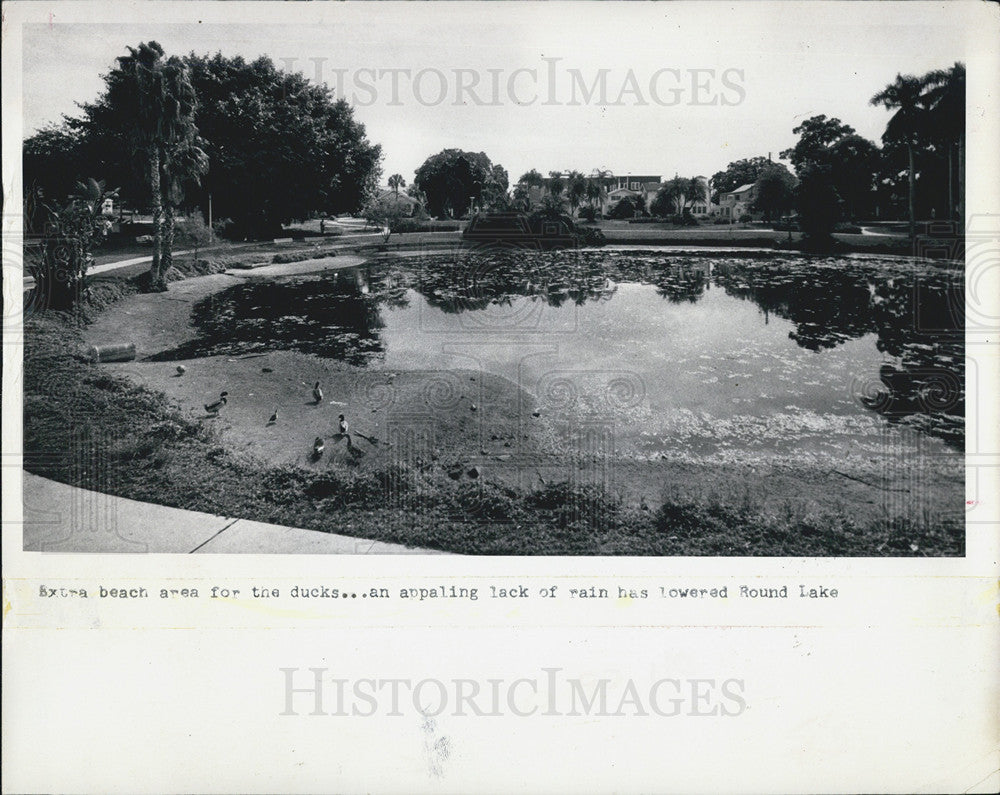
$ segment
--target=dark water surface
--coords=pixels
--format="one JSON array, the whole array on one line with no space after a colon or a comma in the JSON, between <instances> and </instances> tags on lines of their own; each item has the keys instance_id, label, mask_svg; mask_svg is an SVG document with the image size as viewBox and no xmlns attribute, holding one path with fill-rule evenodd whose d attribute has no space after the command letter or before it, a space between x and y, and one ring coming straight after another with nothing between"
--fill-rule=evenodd
<instances>
[{"instance_id":1,"label":"dark water surface","mask_svg":"<svg viewBox=\"0 0 1000 795\"><path fill-rule=\"evenodd\" d=\"M649 456L668 451L738 458L762 451L823 455L875 455L898 434L918 435L935 455L959 455L964 441L963 272L898 260L858 258L688 256L658 252L550 252L470 253L409 257L336 272L238 284L195 305L192 316L201 335L193 342L154 358L168 360L291 349L379 370L477 368L506 377L535 395L546 415L609 423L618 429L617 447Z\"/></svg>"}]
</instances>

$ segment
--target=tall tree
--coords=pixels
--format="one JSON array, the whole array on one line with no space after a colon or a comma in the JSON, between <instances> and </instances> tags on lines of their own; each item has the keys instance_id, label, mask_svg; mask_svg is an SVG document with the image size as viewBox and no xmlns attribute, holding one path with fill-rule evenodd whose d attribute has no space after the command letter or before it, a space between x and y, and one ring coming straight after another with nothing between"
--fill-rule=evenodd
<instances>
[{"instance_id":1,"label":"tall tree","mask_svg":"<svg viewBox=\"0 0 1000 795\"><path fill-rule=\"evenodd\" d=\"M450 213L457 217L464 215L472 203L481 201L483 189L492 174L493 164L485 153L466 152L458 149L446 149L426 159L416 172L415 183L427 198L427 208L432 215L443 217Z\"/></svg>"},{"instance_id":2,"label":"tall tree","mask_svg":"<svg viewBox=\"0 0 1000 795\"><path fill-rule=\"evenodd\" d=\"M185 185L190 183L199 184L202 176L208 171L208 157L203 149L204 141L198 137L198 131L194 121L197 108L197 98L186 63L173 55L163 65L162 80L166 109L160 164L162 171L160 182L163 216L161 257L158 271L152 271L151 287L156 290L166 290L166 275L172 265L175 224L175 210L184 198Z\"/></svg>"},{"instance_id":3,"label":"tall tree","mask_svg":"<svg viewBox=\"0 0 1000 795\"><path fill-rule=\"evenodd\" d=\"M798 175L803 166L816 164L829 165L829 153L832 145L843 138L856 134L855 129L836 118L829 118L822 114L808 118L794 128L792 133L800 136L794 147L781 152L780 157L791 161Z\"/></svg>"},{"instance_id":4,"label":"tall tree","mask_svg":"<svg viewBox=\"0 0 1000 795\"><path fill-rule=\"evenodd\" d=\"M882 138L884 143L901 142L906 146L908 161L908 209L910 238L915 237L916 230L915 189L916 176L915 161L915 149L921 136L925 132L927 121L927 110L923 93L926 84L924 80L916 76L897 74L896 80L870 99L871 105L883 105L886 109L896 111L888 123Z\"/></svg>"},{"instance_id":5,"label":"tall tree","mask_svg":"<svg viewBox=\"0 0 1000 795\"><path fill-rule=\"evenodd\" d=\"M311 84L302 74L281 71L266 57L249 62L240 57L192 55L184 57L198 101L195 120L213 168L199 191L188 190L187 204L206 203L210 194L215 218L231 218L233 234L242 237L268 237L280 232L283 223L307 218L313 212L337 213L358 211L378 184L381 148L368 142L364 127L354 119L352 108L343 100L336 100L327 88ZM102 166L101 172L118 180L126 135L136 117L118 90L122 72L118 68L105 77L106 91L97 101L83 106L83 116L70 124L83 133ZM123 193L136 204L146 201L122 179Z\"/></svg>"},{"instance_id":6,"label":"tall tree","mask_svg":"<svg viewBox=\"0 0 1000 795\"><path fill-rule=\"evenodd\" d=\"M170 196L179 189L177 182L180 172L192 164L181 154L189 150L198 132L194 122L197 100L186 63L176 56L165 59L162 47L155 40L128 48L130 54L117 58L118 66L105 76L106 92L99 102L100 110L94 114L93 120L107 126L102 132L119 136L128 142L131 156L145 167L153 225L153 253L150 274L150 289L157 291L166 291L166 273L172 261L173 202Z\"/></svg>"},{"instance_id":7,"label":"tall tree","mask_svg":"<svg viewBox=\"0 0 1000 795\"><path fill-rule=\"evenodd\" d=\"M178 80L167 80L164 71L164 51L157 42L151 41L136 48L128 47L129 55L118 58L118 69L105 77L108 84L107 100L121 116L132 153L144 161L147 173L153 228L153 253L150 274L150 289L162 291L166 289L165 272L162 267L163 239L163 207L161 183L161 172L164 148L175 142L171 139L185 121L189 120L191 108L182 104L187 98L168 94L177 87Z\"/></svg>"},{"instance_id":8,"label":"tall tree","mask_svg":"<svg viewBox=\"0 0 1000 795\"><path fill-rule=\"evenodd\" d=\"M673 209L675 215L682 215L696 200L707 200L707 185L702 178L688 178L676 176L664 184L658 191L654 200L656 214L660 214L667 208Z\"/></svg>"},{"instance_id":9,"label":"tall tree","mask_svg":"<svg viewBox=\"0 0 1000 795\"><path fill-rule=\"evenodd\" d=\"M528 187L543 187L545 183L545 180L541 173L535 169L531 169L520 176L517 184L522 184Z\"/></svg>"},{"instance_id":10,"label":"tall tree","mask_svg":"<svg viewBox=\"0 0 1000 795\"><path fill-rule=\"evenodd\" d=\"M711 179L711 197L713 201L717 200L720 193L731 192L744 185L755 183L765 169L773 163L766 157L759 156L730 162L724 171L716 172Z\"/></svg>"},{"instance_id":11,"label":"tall tree","mask_svg":"<svg viewBox=\"0 0 1000 795\"><path fill-rule=\"evenodd\" d=\"M591 177L586 179L585 194L587 199L590 204L596 211L603 202L606 192L602 179Z\"/></svg>"},{"instance_id":12,"label":"tall tree","mask_svg":"<svg viewBox=\"0 0 1000 795\"><path fill-rule=\"evenodd\" d=\"M395 195L398 195L400 187L406 187L406 182L402 175L397 173L390 176L387 183L390 189L392 189Z\"/></svg>"},{"instance_id":13,"label":"tall tree","mask_svg":"<svg viewBox=\"0 0 1000 795\"><path fill-rule=\"evenodd\" d=\"M928 127L938 136L947 150L948 172L949 217L961 219L964 215L964 178L966 70L963 63L957 62L947 70L935 70L924 76L926 102L928 106ZM957 181L957 200L952 181Z\"/></svg>"},{"instance_id":14,"label":"tall tree","mask_svg":"<svg viewBox=\"0 0 1000 795\"><path fill-rule=\"evenodd\" d=\"M836 190L844 202L847 215L853 220L860 215L868 215L874 210L873 203L876 193L882 155L880 149L872 142L856 134L850 134L834 142L829 148L826 161L831 167L830 173Z\"/></svg>"},{"instance_id":15,"label":"tall tree","mask_svg":"<svg viewBox=\"0 0 1000 795\"><path fill-rule=\"evenodd\" d=\"M823 164L804 162L799 175L799 182L795 190L795 205L800 217L800 225L807 244L815 248L824 248L830 245L833 230L839 217L840 198L837 193L830 174L831 167Z\"/></svg>"},{"instance_id":16,"label":"tall tree","mask_svg":"<svg viewBox=\"0 0 1000 795\"><path fill-rule=\"evenodd\" d=\"M44 226L45 206L58 198L70 195L79 181L83 178L83 171L87 163L83 149L83 137L64 123L43 128L25 140L22 148L23 180L25 207L25 233L40 232Z\"/></svg>"},{"instance_id":17,"label":"tall tree","mask_svg":"<svg viewBox=\"0 0 1000 795\"><path fill-rule=\"evenodd\" d=\"M764 170L755 183L753 208L764 213L765 218L768 222L792 206L795 183L795 179L785 166L779 164L774 164L769 168Z\"/></svg>"},{"instance_id":18,"label":"tall tree","mask_svg":"<svg viewBox=\"0 0 1000 795\"><path fill-rule=\"evenodd\" d=\"M571 209L571 213L575 214L580 205L586 196L587 192L587 181L583 174L577 171L570 171L567 177L566 183L567 189L567 199Z\"/></svg>"},{"instance_id":19,"label":"tall tree","mask_svg":"<svg viewBox=\"0 0 1000 795\"><path fill-rule=\"evenodd\" d=\"M548 187L548 191L551 196L556 197L560 197L566 187L566 183L560 171L549 171Z\"/></svg>"}]
</instances>

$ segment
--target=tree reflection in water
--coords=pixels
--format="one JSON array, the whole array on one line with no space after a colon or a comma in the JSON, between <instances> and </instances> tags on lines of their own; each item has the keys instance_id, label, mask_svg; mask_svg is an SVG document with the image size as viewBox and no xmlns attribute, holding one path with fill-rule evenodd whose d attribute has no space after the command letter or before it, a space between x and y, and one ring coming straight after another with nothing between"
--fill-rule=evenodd
<instances>
[{"instance_id":1,"label":"tree reflection in water","mask_svg":"<svg viewBox=\"0 0 1000 795\"><path fill-rule=\"evenodd\" d=\"M820 353L872 333L886 360L876 378L860 379L859 402L893 422L905 422L960 447L964 439L964 379L963 300L960 273L893 260L780 258L776 260L588 250L538 251L498 249L399 259L323 275L239 284L195 305L192 316L200 338L153 358L167 360L283 349L297 350L360 365L384 355L382 310L407 306L407 292L414 289L430 306L451 314L509 307L514 301L541 301L552 307L612 300L621 282L654 285L658 295L675 304L697 304L714 284L731 296L757 304L767 320L774 315L792 323L789 337L802 348Z\"/></svg>"},{"instance_id":2,"label":"tree reflection in water","mask_svg":"<svg viewBox=\"0 0 1000 795\"><path fill-rule=\"evenodd\" d=\"M279 350L296 350L360 365L385 354L380 331L385 326L379 308L406 306L406 286L397 284L390 273L373 275L369 270L352 268L327 274L320 277L265 281L252 280L227 289L195 304L192 311L192 321L200 333L197 339L150 358L156 362L225 354L232 355Z\"/></svg>"}]
</instances>

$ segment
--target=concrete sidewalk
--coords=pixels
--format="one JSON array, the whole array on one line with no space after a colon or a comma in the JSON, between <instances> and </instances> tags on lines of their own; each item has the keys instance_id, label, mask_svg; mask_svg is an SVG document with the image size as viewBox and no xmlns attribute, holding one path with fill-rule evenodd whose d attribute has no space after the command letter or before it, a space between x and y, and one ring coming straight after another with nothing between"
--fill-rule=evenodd
<instances>
[{"instance_id":1,"label":"concrete sidewalk","mask_svg":"<svg viewBox=\"0 0 1000 795\"><path fill-rule=\"evenodd\" d=\"M221 553L290 554L446 554L441 552L304 529L283 526L151 504L74 487L23 472L23 550L59 553Z\"/></svg>"},{"instance_id":2,"label":"concrete sidewalk","mask_svg":"<svg viewBox=\"0 0 1000 795\"><path fill-rule=\"evenodd\" d=\"M139 265L149 265L152 261L152 254L109 262L90 267L87 271L87 276L93 276L124 269ZM331 249L353 248L358 239L362 240L381 236L380 231L361 233L353 232L346 234L327 238L338 243L326 247ZM35 281L32 276L25 274L22 278L23 291L27 291L35 287ZM257 246L268 241L259 241L250 243L240 243L229 246L226 251ZM187 249L173 252L173 257L179 257L194 253L194 249ZM222 247L209 246L200 250L205 253ZM320 242L325 238L316 238Z\"/></svg>"}]
</instances>

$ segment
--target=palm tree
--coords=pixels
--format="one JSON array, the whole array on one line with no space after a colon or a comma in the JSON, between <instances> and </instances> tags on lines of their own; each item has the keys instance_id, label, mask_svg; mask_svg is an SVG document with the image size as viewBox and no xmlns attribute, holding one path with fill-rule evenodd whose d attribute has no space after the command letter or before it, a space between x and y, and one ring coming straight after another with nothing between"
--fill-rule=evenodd
<instances>
[{"instance_id":1,"label":"palm tree","mask_svg":"<svg viewBox=\"0 0 1000 795\"><path fill-rule=\"evenodd\" d=\"M550 195L554 197L560 197L565 187L565 182L560 172L556 171L550 171L549 174L548 190Z\"/></svg>"},{"instance_id":2,"label":"palm tree","mask_svg":"<svg viewBox=\"0 0 1000 795\"><path fill-rule=\"evenodd\" d=\"M686 201L686 197L691 191L691 180L675 176L674 178L666 182L657 194L672 203L676 215L682 215Z\"/></svg>"},{"instance_id":3,"label":"palm tree","mask_svg":"<svg viewBox=\"0 0 1000 795\"><path fill-rule=\"evenodd\" d=\"M708 199L708 189L707 182L704 177L694 177L687 180L686 189L684 195L685 200L684 205L684 209L689 208L696 201L700 199L707 203Z\"/></svg>"},{"instance_id":4,"label":"palm tree","mask_svg":"<svg viewBox=\"0 0 1000 795\"><path fill-rule=\"evenodd\" d=\"M925 99L929 107L930 129L942 135L948 151L948 173L949 217L954 218L956 211L960 219L964 214L964 150L965 128L965 65L957 61L950 69L932 71L923 77L926 89ZM955 201L952 176L954 172L953 154L956 148L958 156L958 202Z\"/></svg>"},{"instance_id":5,"label":"palm tree","mask_svg":"<svg viewBox=\"0 0 1000 795\"><path fill-rule=\"evenodd\" d=\"M402 175L396 173L389 177L387 184L394 192L398 197L399 189L406 186L406 182Z\"/></svg>"},{"instance_id":6,"label":"palm tree","mask_svg":"<svg viewBox=\"0 0 1000 795\"><path fill-rule=\"evenodd\" d=\"M145 158L149 182L154 232L154 243L150 284L151 290L166 291L164 251L168 267L171 259L170 240L164 238L163 201L164 191L161 179L165 163L177 147L196 136L194 119L197 103L187 66L180 58L172 57L165 61L163 48L154 40L129 49L129 55L117 58L124 79L117 86L127 94L127 107L130 118L129 138L135 155Z\"/></svg>"},{"instance_id":7,"label":"palm tree","mask_svg":"<svg viewBox=\"0 0 1000 795\"><path fill-rule=\"evenodd\" d=\"M530 198L528 186L520 182L514 186L512 200L512 204L515 209L526 212L530 209Z\"/></svg>"},{"instance_id":8,"label":"palm tree","mask_svg":"<svg viewBox=\"0 0 1000 795\"><path fill-rule=\"evenodd\" d=\"M118 58L119 68L125 79L116 85L127 97L128 102L124 106L131 120L128 134L129 142L134 155L143 157L150 190L153 227L153 252L151 270L151 282L155 287L160 266L163 239L162 232L162 195L160 186L162 121L164 114L164 100L162 88L163 49L156 41L140 44L138 48L128 47L129 55Z\"/></svg>"},{"instance_id":9,"label":"palm tree","mask_svg":"<svg viewBox=\"0 0 1000 795\"><path fill-rule=\"evenodd\" d=\"M909 233L911 238L915 237L915 173L914 148L920 135L926 127L927 114L924 93L925 85L924 80L915 76L897 74L896 80L870 99L870 105L882 105L888 110L896 111L889 121L882 137L883 142L900 141L905 143L908 156L908 194Z\"/></svg>"},{"instance_id":10,"label":"palm tree","mask_svg":"<svg viewBox=\"0 0 1000 795\"><path fill-rule=\"evenodd\" d=\"M194 121L197 108L197 99L186 62L173 55L164 64L160 71L163 103L159 138L161 174L160 185L162 196L161 203L164 215L161 254L158 270L153 274L152 287L157 290L166 290L166 273L171 268L174 230L174 208L183 199L183 185L185 181L199 181L208 168L208 159L197 136L197 129Z\"/></svg>"},{"instance_id":11,"label":"palm tree","mask_svg":"<svg viewBox=\"0 0 1000 795\"><path fill-rule=\"evenodd\" d=\"M587 182L583 174L577 171L570 171L567 177L567 197L571 210L571 214L575 214L586 195L587 187Z\"/></svg>"},{"instance_id":12,"label":"palm tree","mask_svg":"<svg viewBox=\"0 0 1000 795\"><path fill-rule=\"evenodd\" d=\"M591 177L586 180L585 193L587 199L596 212L599 205L603 204L603 199L606 193L603 183L598 179Z\"/></svg>"}]
</instances>

